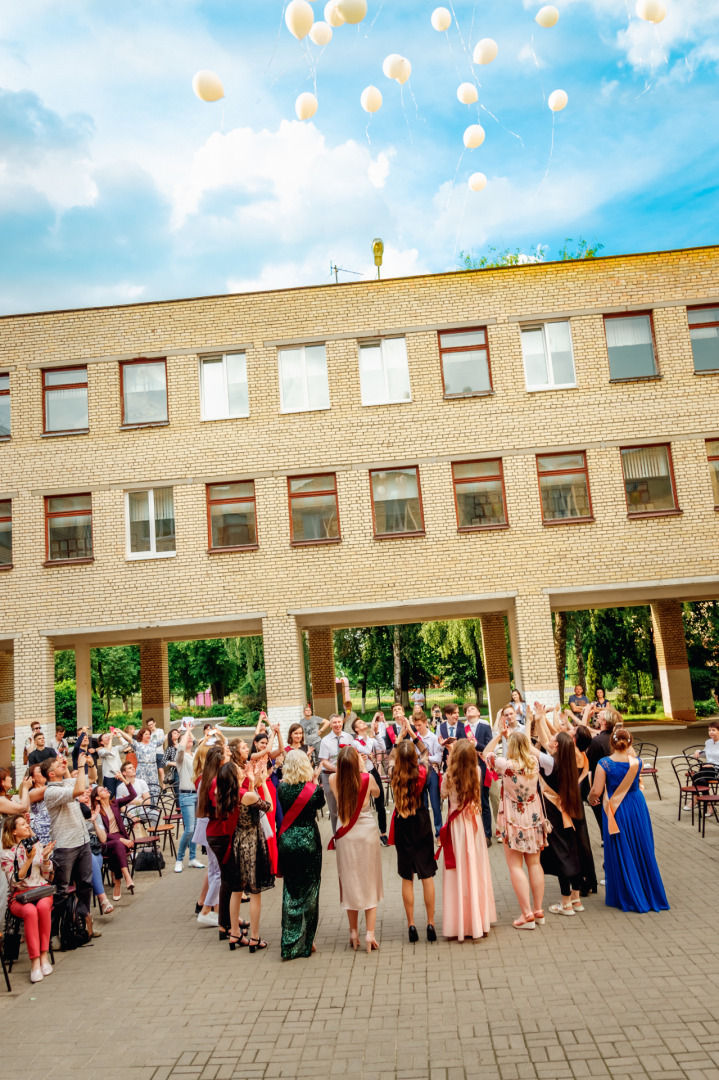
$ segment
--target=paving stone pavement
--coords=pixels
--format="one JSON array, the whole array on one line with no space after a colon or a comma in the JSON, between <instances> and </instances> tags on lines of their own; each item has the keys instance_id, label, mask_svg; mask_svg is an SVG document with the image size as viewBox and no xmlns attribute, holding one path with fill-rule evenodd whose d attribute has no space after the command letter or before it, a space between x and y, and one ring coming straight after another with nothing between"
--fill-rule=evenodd
<instances>
[{"instance_id":1,"label":"paving stone pavement","mask_svg":"<svg viewBox=\"0 0 719 1080\"><path fill-rule=\"evenodd\" d=\"M483 942L407 943L394 851L382 852L386 896L378 916L379 954L352 953L338 895L334 856L326 851L316 956L282 964L279 953L281 886L264 896L262 930L271 947L260 954L229 950L213 930L199 928L192 914L201 872L187 869L181 874L139 875L136 896L122 901L113 915L96 920L104 935L94 946L58 957L54 974L38 985L29 985L27 957L14 967L12 994L0 994L3 1075L31 1080L261 1080L327 1077L349 1080L553 1080L600 1077L615 1080L716 1080L719 1075L719 964L716 946L716 910L719 875L719 825L710 822L703 842L686 813L678 823L676 785L667 760L660 761L662 802L647 788L660 865L671 906L669 913L626 915L604 906L602 893L587 900L585 913L572 919L552 918L532 933L517 933L510 924L518 912L500 846L490 850L499 924ZM652 735L664 752L705 739L703 732ZM602 859L598 830L589 818L598 870ZM547 879L547 905L557 899L556 879ZM441 879L438 874L438 927L441 923Z\"/></svg>"}]
</instances>

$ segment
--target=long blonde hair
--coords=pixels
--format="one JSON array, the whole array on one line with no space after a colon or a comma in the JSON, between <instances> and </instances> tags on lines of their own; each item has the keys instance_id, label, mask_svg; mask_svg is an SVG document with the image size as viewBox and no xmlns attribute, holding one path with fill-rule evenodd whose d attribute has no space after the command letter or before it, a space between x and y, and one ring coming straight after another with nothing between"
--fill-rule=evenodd
<instances>
[{"instance_id":1,"label":"long blonde hair","mask_svg":"<svg viewBox=\"0 0 719 1080\"><path fill-rule=\"evenodd\" d=\"M507 753L507 759L519 767L519 771L530 774L538 771L538 764L537 760L531 752L530 747L531 745L528 736L522 732L515 731L511 733L508 740Z\"/></svg>"},{"instance_id":2,"label":"long blonde hair","mask_svg":"<svg viewBox=\"0 0 719 1080\"><path fill-rule=\"evenodd\" d=\"M314 773L309 757L304 750L290 750L284 761L282 777L284 783L293 784L312 782Z\"/></svg>"},{"instance_id":3,"label":"long blonde hair","mask_svg":"<svg viewBox=\"0 0 719 1080\"><path fill-rule=\"evenodd\" d=\"M481 791L478 767L477 753L473 743L466 739L459 739L451 748L445 780L445 789L447 793L453 792L459 807L470 807L474 812L481 813Z\"/></svg>"},{"instance_id":4,"label":"long blonde hair","mask_svg":"<svg viewBox=\"0 0 719 1080\"><path fill-rule=\"evenodd\" d=\"M205 760L209 746L205 741L198 746L193 759L193 780L196 780L202 773L204 768Z\"/></svg>"}]
</instances>

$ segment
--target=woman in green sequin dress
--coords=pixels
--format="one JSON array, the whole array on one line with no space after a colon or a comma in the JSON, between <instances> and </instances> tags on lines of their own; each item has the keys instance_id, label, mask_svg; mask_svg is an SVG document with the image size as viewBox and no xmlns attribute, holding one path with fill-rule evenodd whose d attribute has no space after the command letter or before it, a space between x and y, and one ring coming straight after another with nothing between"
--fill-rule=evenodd
<instances>
[{"instance_id":1,"label":"woman in green sequin dress","mask_svg":"<svg viewBox=\"0 0 719 1080\"><path fill-rule=\"evenodd\" d=\"M284 881L283 896L281 952L282 960L309 956L314 950L314 939L318 922L322 856L322 846L315 813L326 803L322 786L316 786L314 793L293 822L278 838L279 864ZM304 751L296 750L288 754L283 767L283 780L278 787L278 798L285 816L307 783L314 783L315 777L309 758Z\"/></svg>"}]
</instances>

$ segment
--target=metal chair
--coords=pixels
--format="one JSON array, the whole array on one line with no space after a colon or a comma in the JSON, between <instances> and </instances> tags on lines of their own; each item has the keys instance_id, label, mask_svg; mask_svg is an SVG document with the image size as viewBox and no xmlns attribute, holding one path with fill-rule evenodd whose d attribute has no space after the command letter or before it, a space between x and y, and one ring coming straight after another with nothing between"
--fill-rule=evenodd
<instances>
[{"instance_id":1,"label":"metal chair","mask_svg":"<svg viewBox=\"0 0 719 1080\"><path fill-rule=\"evenodd\" d=\"M692 782L692 766L683 754L672 758L670 762L679 786L678 820L681 820L682 808L687 805L687 798L691 795L692 826L694 823L694 811L695 807L694 798L698 794L698 790ZM695 768L699 768L699 763L696 763Z\"/></svg>"},{"instance_id":2,"label":"metal chair","mask_svg":"<svg viewBox=\"0 0 719 1080\"><path fill-rule=\"evenodd\" d=\"M128 860L131 865L131 873L134 878L136 856L139 850L152 849L156 869L161 878L162 872L160 845L160 838L156 831L159 821L159 809L151 807L136 807L131 809L143 811L141 816L135 816L129 812L123 811L123 819L128 836L133 841L134 847L128 850Z\"/></svg>"},{"instance_id":3,"label":"metal chair","mask_svg":"<svg viewBox=\"0 0 719 1080\"><path fill-rule=\"evenodd\" d=\"M636 754L642 759L642 765L641 776L649 776L653 779L660 801L662 797L659 788L656 764L659 748L657 744L646 742L641 742L635 745Z\"/></svg>"},{"instance_id":4,"label":"metal chair","mask_svg":"<svg viewBox=\"0 0 719 1080\"><path fill-rule=\"evenodd\" d=\"M175 839L179 839L179 831L182 824L182 816L179 810L176 793L174 787L165 787L158 798L157 806L161 815L161 823L164 825L171 825L175 831ZM163 851L166 839L169 834L169 830L165 830L166 835L163 841Z\"/></svg>"}]
</instances>

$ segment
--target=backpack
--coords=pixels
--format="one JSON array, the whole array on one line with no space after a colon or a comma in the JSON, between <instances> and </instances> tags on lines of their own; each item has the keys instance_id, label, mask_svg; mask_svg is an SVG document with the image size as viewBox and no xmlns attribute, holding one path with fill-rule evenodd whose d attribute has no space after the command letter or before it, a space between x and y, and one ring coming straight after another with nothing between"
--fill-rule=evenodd
<instances>
[{"instance_id":1,"label":"backpack","mask_svg":"<svg viewBox=\"0 0 719 1080\"><path fill-rule=\"evenodd\" d=\"M61 913L59 927L59 937L62 951L72 951L89 943L90 937L86 924L86 912L74 892L68 895Z\"/></svg>"}]
</instances>

